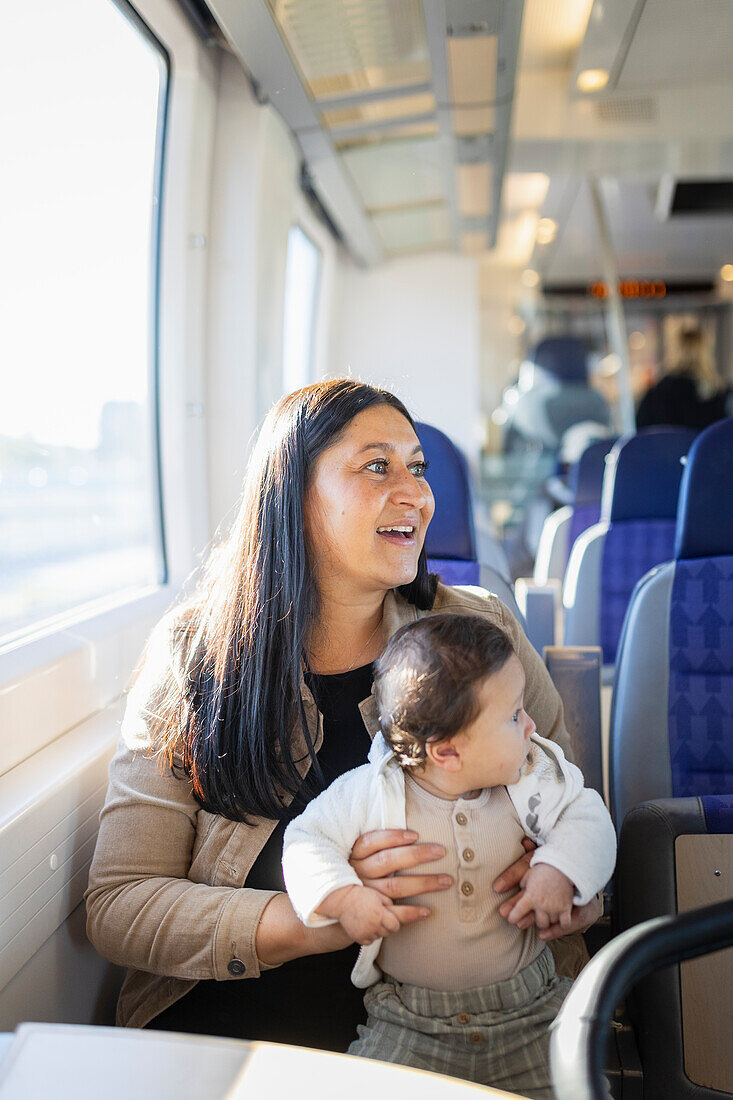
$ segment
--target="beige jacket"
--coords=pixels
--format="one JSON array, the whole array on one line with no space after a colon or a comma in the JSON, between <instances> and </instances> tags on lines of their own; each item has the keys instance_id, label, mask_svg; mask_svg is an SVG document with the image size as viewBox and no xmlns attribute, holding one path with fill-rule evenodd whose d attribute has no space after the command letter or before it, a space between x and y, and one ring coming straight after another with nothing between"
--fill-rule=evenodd
<instances>
[{"instance_id":1,"label":"beige jacket","mask_svg":"<svg viewBox=\"0 0 733 1100\"><path fill-rule=\"evenodd\" d=\"M232 980L258 977L262 968L255 951L255 935L262 912L275 892L246 889L246 877L277 822L257 817L252 825L234 822L202 810L194 798L190 781L173 776L170 769L149 754L151 740L147 720L161 685L181 673L171 666L170 619L163 620L154 633L140 674L129 696L119 747L110 765L109 786L86 895L89 939L104 957L129 969L119 997L117 1023L140 1028L180 998L201 979ZM385 643L400 626L427 614L447 611L486 615L507 632L526 671L525 707L544 736L556 740L571 760L572 756L559 697L542 661L507 608L494 596L477 589L439 586L433 610L421 612L393 591L385 599L383 634ZM322 743L324 723L304 682L301 687L309 727L317 750ZM373 695L359 706L366 726L372 737L379 727ZM576 972L582 952L576 944L580 937L567 938L577 959L562 970ZM304 775L309 765L301 731L296 735L302 749Z\"/></svg>"}]
</instances>

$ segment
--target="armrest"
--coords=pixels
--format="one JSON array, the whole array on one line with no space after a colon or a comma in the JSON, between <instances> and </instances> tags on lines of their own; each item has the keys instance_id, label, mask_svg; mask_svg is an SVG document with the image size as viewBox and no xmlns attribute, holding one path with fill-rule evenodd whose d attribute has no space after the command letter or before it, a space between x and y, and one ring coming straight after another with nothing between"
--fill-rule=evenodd
<instances>
[{"instance_id":1,"label":"armrest","mask_svg":"<svg viewBox=\"0 0 733 1100\"><path fill-rule=\"evenodd\" d=\"M675 917L658 917L633 927L615 938L594 957L576 980L551 1028L550 1057L553 1089L564 1100L605 1100L606 1094L602 1073L606 1037L616 1006L637 983L647 975L673 963L718 951L733 945L733 908L729 900Z\"/></svg>"},{"instance_id":2,"label":"armrest","mask_svg":"<svg viewBox=\"0 0 733 1100\"><path fill-rule=\"evenodd\" d=\"M526 621L528 637L535 649L541 654L546 646L554 646L557 635L557 619L560 607L561 590L559 581L551 580L542 585L538 585L530 578L519 578L515 583L515 595L520 609Z\"/></svg>"},{"instance_id":3,"label":"armrest","mask_svg":"<svg viewBox=\"0 0 733 1100\"><path fill-rule=\"evenodd\" d=\"M550 646L545 649L545 663L563 702L566 726L570 735L576 762L583 773L587 785L594 788L603 796L602 740L601 729L601 686L602 652L601 647L562 647Z\"/></svg>"}]
</instances>

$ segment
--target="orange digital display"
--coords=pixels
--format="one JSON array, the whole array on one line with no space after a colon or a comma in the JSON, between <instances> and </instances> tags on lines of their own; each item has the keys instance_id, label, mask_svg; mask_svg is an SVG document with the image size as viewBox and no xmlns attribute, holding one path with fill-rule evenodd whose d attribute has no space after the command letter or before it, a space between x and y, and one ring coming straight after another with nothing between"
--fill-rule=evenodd
<instances>
[{"instance_id":1,"label":"orange digital display","mask_svg":"<svg viewBox=\"0 0 733 1100\"><path fill-rule=\"evenodd\" d=\"M666 297L667 289L665 282L661 280L651 280L623 279L618 282L618 290L621 298L633 299L637 298L648 299L658 299ZM594 282L589 285L588 292L594 298L602 300L608 297L608 285L604 282Z\"/></svg>"}]
</instances>

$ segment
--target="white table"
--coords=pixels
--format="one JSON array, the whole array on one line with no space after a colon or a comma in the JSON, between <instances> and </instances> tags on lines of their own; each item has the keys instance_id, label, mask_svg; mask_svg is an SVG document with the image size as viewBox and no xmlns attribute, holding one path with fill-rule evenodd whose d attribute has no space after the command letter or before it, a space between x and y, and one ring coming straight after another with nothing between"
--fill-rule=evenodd
<instances>
[{"instance_id":1,"label":"white table","mask_svg":"<svg viewBox=\"0 0 733 1100\"><path fill-rule=\"evenodd\" d=\"M518 1100L517 1096L438 1075L341 1055L275 1044L249 1042L153 1031L56 1024L22 1024L12 1036L0 1035L0 1100L27 1100L38 1097L55 1100L131 1100L158 1098L162 1100L293 1100L376 1100L397 1095L403 1100L480 1100Z\"/></svg>"}]
</instances>

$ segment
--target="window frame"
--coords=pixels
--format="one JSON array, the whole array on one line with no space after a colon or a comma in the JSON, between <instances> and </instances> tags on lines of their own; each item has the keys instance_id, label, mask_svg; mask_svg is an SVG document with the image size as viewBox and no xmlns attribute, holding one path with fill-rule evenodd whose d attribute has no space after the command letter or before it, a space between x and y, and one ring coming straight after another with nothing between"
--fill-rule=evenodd
<instances>
[{"instance_id":1,"label":"window frame","mask_svg":"<svg viewBox=\"0 0 733 1100\"><path fill-rule=\"evenodd\" d=\"M289 392L286 387L285 376L285 344L287 293L287 251L289 251L291 233L295 229L299 230L313 248L317 256L317 280L312 302L310 333L310 345L308 351L308 377L300 382L299 387L308 385L317 380L319 372L318 370L317 353L319 342L320 315L326 259L322 245L315 238L314 234L306 227L302 212L297 212L291 222L288 232L286 260L285 291L283 295L283 391Z\"/></svg>"},{"instance_id":2,"label":"window frame","mask_svg":"<svg viewBox=\"0 0 733 1100\"><path fill-rule=\"evenodd\" d=\"M116 7L161 54L166 93L159 96L154 186L151 201L157 206L151 227L151 312L149 362L152 407L149 422L155 435L153 460L163 569L161 583L96 599L14 634L0 645L0 745L0 776L6 773L96 714L110 713L110 737L115 738L114 707L127 687L151 629L173 602L208 538L206 492L192 503L181 483L181 453L187 454L186 468L204 469L206 462L205 442L187 397L204 375L204 352L186 365L183 349L189 342L199 347L205 304L200 298L200 255L191 252L191 232L208 232L210 181L198 173L192 147L209 148L215 122L211 101L216 84L216 62L172 0L137 0L137 8L125 0L112 0ZM209 108L202 112L196 101L197 92L205 97ZM175 194L168 194L169 181L175 181Z\"/></svg>"}]
</instances>

